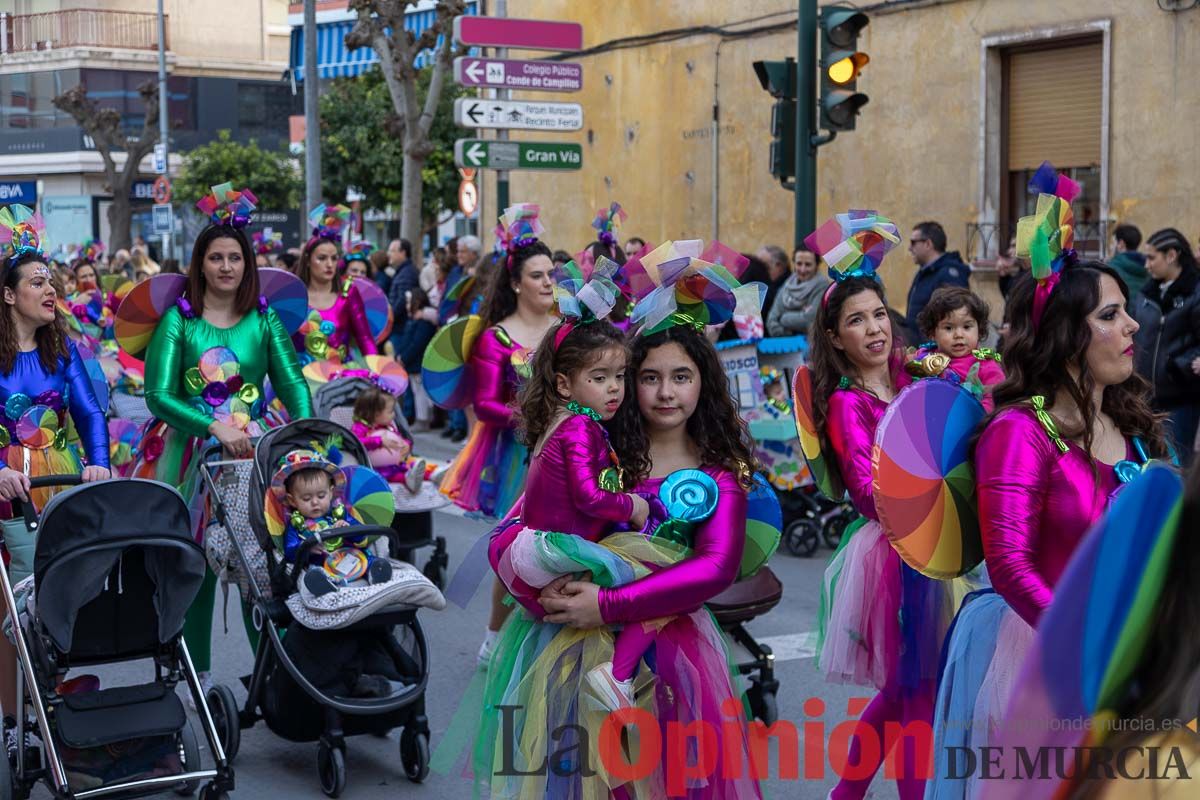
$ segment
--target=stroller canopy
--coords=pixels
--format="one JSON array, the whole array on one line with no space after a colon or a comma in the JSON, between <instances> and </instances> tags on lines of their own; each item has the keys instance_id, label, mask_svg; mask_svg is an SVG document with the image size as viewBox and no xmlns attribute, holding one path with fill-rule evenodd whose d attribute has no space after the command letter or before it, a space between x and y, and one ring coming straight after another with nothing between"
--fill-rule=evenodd
<instances>
[{"instance_id":1,"label":"stroller canopy","mask_svg":"<svg viewBox=\"0 0 1200 800\"><path fill-rule=\"evenodd\" d=\"M190 512L178 491L162 483L139 479L119 479L85 484L54 496L44 509L38 531L34 567L38 617L60 649L69 650L78 611L103 592L105 581L127 548L142 547L146 572L154 585L154 603L158 618L158 641L167 642L177 634L205 576L205 557L192 537Z\"/></svg>"}]
</instances>

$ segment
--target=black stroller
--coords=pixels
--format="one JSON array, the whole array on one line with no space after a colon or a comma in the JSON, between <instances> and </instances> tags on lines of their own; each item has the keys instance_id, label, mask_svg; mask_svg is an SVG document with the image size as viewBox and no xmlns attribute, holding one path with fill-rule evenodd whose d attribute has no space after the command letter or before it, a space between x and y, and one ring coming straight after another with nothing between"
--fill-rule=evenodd
<instances>
[{"instance_id":1,"label":"black stroller","mask_svg":"<svg viewBox=\"0 0 1200 800\"><path fill-rule=\"evenodd\" d=\"M791 554L800 557L813 557L822 542L831 549L837 549L846 527L859 515L847 498L840 501L831 499L819 491L814 483L784 492L777 492L784 515L783 543Z\"/></svg>"},{"instance_id":2,"label":"black stroller","mask_svg":"<svg viewBox=\"0 0 1200 800\"><path fill-rule=\"evenodd\" d=\"M337 798L344 789L346 778L346 736L385 733L401 727L399 753L406 777L413 782L423 782L429 770L429 727L425 712L425 691L428 679L429 660L426 640L414 608L377 613L339 630L312 631L297 622L284 601L297 590L297 581L310 550L333 532L318 534L304 543L292 566L282 560L265 525L264 495L282 455L333 435L341 435L343 463L367 464L367 452L348 430L325 419L303 419L269 431L257 441L249 485L239 487L249 493L249 522L259 546L265 551L268 575L249 582L254 626L261 632L252 673L247 680L248 699L240 710L229 687L215 684L208 692L208 703L220 740L231 760L236 756L241 731L262 719L275 734L294 742L318 741L317 766L323 792ZM381 642L406 687L385 697L362 698L332 694L317 687L296 662L297 642L338 641L360 636ZM211 469L221 463L207 459L201 471L212 495L215 518L228 528L229 514ZM365 535L388 537L397 552L412 548L402 535L390 528L366 526L355 529ZM252 563L238 536L228 537L242 565Z\"/></svg>"},{"instance_id":3,"label":"black stroller","mask_svg":"<svg viewBox=\"0 0 1200 800\"><path fill-rule=\"evenodd\" d=\"M0 757L0 797L26 797L36 783L43 780L55 798L89 798L119 794L127 796L167 791L190 794L207 778L200 795L205 800L225 799L234 788L234 776L212 718L204 709L200 685L181 635L184 617L204 578L205 558L192 536L188 507L175 489L153 481L132 479L91 483L57 495L49 501L38 520L31 505L13 501L31 531L37 531L32 590L21 591L25 608L11 615L18 658L17 691L23 708L17 715L17 763ZM151 658L155 678L143 684L70 692L58 688L69 669ZM202 769L196 739L174 688L183 681L201 709L200 722L216 763L212 769ZM31 709L43 744L41 752L25 746L23 727ZM48 476L31 480L32 487L79 484L79 476ZM19 608L8 573L0 569L0 583L8 609Z\"/></svg>"}]
</instances>

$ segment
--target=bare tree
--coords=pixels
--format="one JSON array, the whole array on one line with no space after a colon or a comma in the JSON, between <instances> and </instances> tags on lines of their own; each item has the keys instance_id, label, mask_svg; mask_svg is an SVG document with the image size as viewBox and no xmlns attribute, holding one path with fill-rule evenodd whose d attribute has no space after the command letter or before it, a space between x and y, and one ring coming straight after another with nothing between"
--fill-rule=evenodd
<instances>
[{"instance_id":1,"label":"bare tree","mask_svg":"<svg viewBox=\"0 0 1200 800\"><path fill-rule=\"evenodd\" d=\"M152 151L159 137L158 122L159 116L158 89L156 81L148 81L137 89L145 106L144 123L137 137L128 135L122 128L120 113L116 109L99 107L87 97L85 88L80 85L51 100L57 108L71 115L94 143L103 160L108 188L113 197L108 213L111 240L108 247L110 252L131 247L131 208L130 195L133 182L138 178L140 161ZM120 150L126 152L126 160L119 170L113 153Z\"/></svg>"},{"instance_id":2,"label":"bare tree","mask_svg":"<svg viewBox=\"0 0 1200 800\"><path fill-rule=\"evenodd\" d=\"M401 217L401 237L417 243L422 237L422 167L435 148L430 134L447 74L451 68L453 20L465 12L465 0L438 0L434 24L417 35L404 28L405 9L418 4L415 0L351 0L349 8L357 13L357 25L345 36L345 44L350 50L370 45L378 56L395 112L391 131L380 131L381 135L395 135L403 141L403 159ZM422 102L418 92L416 59L420 53L437 47L429 87ZM444 38L439 48L437 40L439 35Z\"/></svg>"}]
</instances>

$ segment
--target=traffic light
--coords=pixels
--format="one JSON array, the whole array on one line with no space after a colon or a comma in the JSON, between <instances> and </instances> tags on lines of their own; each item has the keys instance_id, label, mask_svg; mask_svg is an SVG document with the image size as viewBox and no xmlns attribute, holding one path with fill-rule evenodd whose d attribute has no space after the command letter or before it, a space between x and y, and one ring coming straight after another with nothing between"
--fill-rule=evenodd
<instances>
[{"instance_id":1,"label":"traffic light","mask_svg":"<svg viewBox=\"0 0 1200 800\"><path fill-rule=\"evenodd\" d=\"M854 9L840 6L823 6L819 14L819 27L821 39L820 65L820 126L831 131L854 130L859 109L869 101L867 96L856 91L856 81L863 68L869 61L868 55L857 50L857 40L861 31L869 22L867 15Z\"/></svg>"},{"instance_id":2,"label":"traffic light","mask_svg":"<svg viewBox=\"0 0 1200 800\"><path fill-rule=\"evenodd\" d=\"M770 173L785 183L795 176L796 136L796 61L790 57L783 61L756 61L753 66L760 83L776 100L772 108L771 122Z\"/></svg>"}]
</instances>

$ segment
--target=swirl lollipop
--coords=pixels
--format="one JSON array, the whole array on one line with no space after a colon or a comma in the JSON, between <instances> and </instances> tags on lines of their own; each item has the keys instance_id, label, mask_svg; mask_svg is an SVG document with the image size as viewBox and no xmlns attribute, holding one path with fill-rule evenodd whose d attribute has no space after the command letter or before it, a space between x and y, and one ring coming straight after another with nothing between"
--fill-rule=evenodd
<instances>
[{"instance_id":1,"label":"swirl lollipop","mask_svg":"<svg viewBox=\"0 0 1200 800\"><path fill-rule=\"evenodd\" d=\"M126 296L119 306L115 316L114 330L115 336L122 349L132 357L140 361L161 318L183 293L187 283L187 276L174 274L160 274L135 286Z\"/></svg>"},{"instance_id":2,"label":"swirl lollipop","mask_svg":"<svg viewBox=\"0 0 1200 800\"><path fill-rule=\"evenodd\" d=\"M765 565L778 548L782 537L783 517L778 497L765 478L757 472L754 476L754 485L747 495L747 517L746 540L739 572L739 578L750 577Z\"/></svg>"},{"instance_id":3,"label":"swirl lollipop","mask_svg":"<svg viewBox=\"0 0 1200 800\"><path fill-rule=\"evenodd\" d=\"M390 527L395 513L395 503L389 484L377 473L367 466L350 465L342 468L342 472L346 475L346 482L343 491L344 502L364 524L369 526Z\"/></svg>"},{"instance_id":4,"label":"swirl lollipop","mask_svg":"<svg viewBox=\"0 0 1200 800\"><path fill-rule=\"evenodd\" d=\"M378 343L382 343L391 332L394 320L392 308L387 297L375 282L364 278L355 278L352 283L352 290L357 291L362 300L367 320L368 327L374 340Z\"/></svg>"},{"instance_id":5,"label":"swirl lollipop","mask_svg":"<svg viewBox=\"0 0 1200 800\"><path fill-rule=\"evenodd\" d=\"M708 518L715 511L719 494L718 487L714 479L702 470L694 469L677 470L667 477L660 486L659 497L671 518L691 522L697 522Z\"/></svg>"},{"instance_id":6,"label":"swirl lollipop","mask_svg":"<svg viewBox=\"0 0 1200 800\"><path fill-rule=\"evenodd\" d=\"M308 298L307 287L296 275L283 269L271 268L263 268L258 270L261 292L282 323L289 334L294 334L304 321L308 313Z\"/></svg>"},{"instance_id":7,"label":"swirl lollipop","mask_svg":"<svg viewBox=\"0 0 1200 800\"><path fill-rule=\"evenodd\" d=\"M53 445L59 428L58 414L50 407L42 405L32 405L19 418L16 426L18 438L26 446L32 449L44 449Z\"/></svg>"},{"instance_id":8,"label":"swirl lollipop","mask_svg":"<svg viewBox=\"0 0 1200 800\"><path fill-rule=\"evenodd\" d=\"M485 327L481 316L472 315L460 318L441 328L428 345L421 366L425 389L436 404L443 408L461 408L471 401L472 389L467 363L475 342Z\"/></svg>"}]
</instances>

